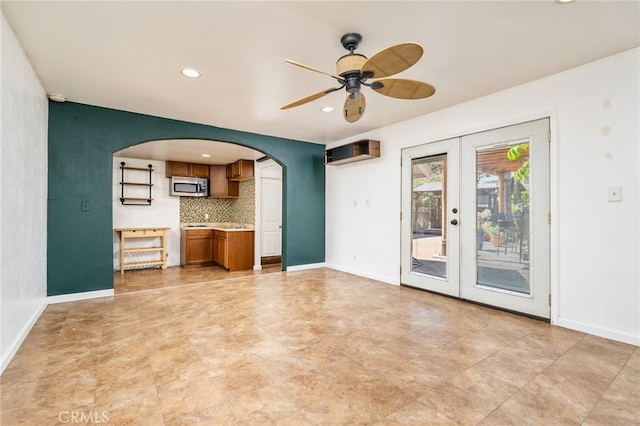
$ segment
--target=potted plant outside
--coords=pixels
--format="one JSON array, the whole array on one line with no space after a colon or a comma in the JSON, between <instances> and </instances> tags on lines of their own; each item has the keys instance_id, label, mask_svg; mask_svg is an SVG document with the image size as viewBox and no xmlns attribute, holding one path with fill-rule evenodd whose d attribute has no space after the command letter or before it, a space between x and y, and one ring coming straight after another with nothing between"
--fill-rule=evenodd
<instances>
[{"instance_id":1,"label":"potted plant outside","mask_svg":"<svg viewBox=\"0 0 640 426\"><path fill-rule=\"evenodd\" d=\"M505 235L500 233L498 225L491 222L484 222L483 227L484 231L491 237L491 241L492 245L496 247L505 243Z\"/></svg>"}]
</instances>

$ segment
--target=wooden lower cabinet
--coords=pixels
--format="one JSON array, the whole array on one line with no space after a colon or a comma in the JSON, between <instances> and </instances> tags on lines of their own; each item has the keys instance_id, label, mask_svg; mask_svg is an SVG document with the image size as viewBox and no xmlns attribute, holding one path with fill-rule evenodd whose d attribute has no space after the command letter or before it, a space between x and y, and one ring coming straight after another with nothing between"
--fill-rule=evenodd
<instances>
[{"instance_id":1,"label":"wooden lower cabinet","mask_svg":"<svg viewBox=\"0 0 640 426\"><path fill-rule=\"evenodd\" d=\"M213 262L227 269L228 262L227 257L227 241L226 232L222 231L214 230L213 243Z\"/></svg>"},{"instance_id":2,"label":"wooden lower cabinet","mask_svg":"<svg viewBox=\"0 0 640 426\"><path fill-rule=\"evenodd\" d=\"M214 250L213 245L214 231L210 229L206 229L202 230L183 230L182 233L181 256L181 265L199 265L210 264L214 262Z\"/></svg>"},{"instance_id":3,"label":"wooden lower cabinet","mask_svg":"<svg viewBox=\"0 0 640 426\"><path fill-rule=\"evenodd\" d=\"M254 253L254 231L226 231L215 229L200 229L196 230L182 230L181 265L185 266L192 265L205 265L214 263L230 271L248 270L253 269Z\"/></svg>"},{"instance_id":4,"label":"wooden lower cabinet","mask_svg":"<svg viewBox=\"0 0 640 426\"><path fill-rule=\"evenodd\" d=\"M254 253L254 231L236 231L236 232L227 232L226 256L227 260L227 266L224 267L230 271L243 270L248 270L253 269Z\"/></svg>"},{"instance_id":5,"label":"wooden lower cabinet","mask_svg":"<svg viewBox=\"0 0 640 426\"><path fill-rule=\"evenodd\" d=\"M213 245L213 258L215 263L230 271L248 270L253 268L254 252L254 231L233 231L229 232L217 230L214 230Z\"/></svg>"}]
</instances>

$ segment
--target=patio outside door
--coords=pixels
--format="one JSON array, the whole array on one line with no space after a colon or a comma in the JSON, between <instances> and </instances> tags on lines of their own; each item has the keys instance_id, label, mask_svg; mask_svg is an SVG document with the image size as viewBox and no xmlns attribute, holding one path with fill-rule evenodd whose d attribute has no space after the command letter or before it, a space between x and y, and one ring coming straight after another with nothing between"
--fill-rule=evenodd
<instances>
[{"instance_id":1,"label":"patio outside door","mask_svg":"<svg viewBox=\"0 0 640 426\"><path fill-rule=\"evenodd\" d=\"M549 318L549 120L544 119L453 139L432 143L403 150L402 229L401 283L477 302L545 318ZM444 243L436 254L432 249L434 234L438 234L438 224ZM433 165L441 158L447 159L444 171ZM443 218L441 222L428 220L439 215ZM434 202L439 196L443 202Z\"/></svg>"}]
</instances>

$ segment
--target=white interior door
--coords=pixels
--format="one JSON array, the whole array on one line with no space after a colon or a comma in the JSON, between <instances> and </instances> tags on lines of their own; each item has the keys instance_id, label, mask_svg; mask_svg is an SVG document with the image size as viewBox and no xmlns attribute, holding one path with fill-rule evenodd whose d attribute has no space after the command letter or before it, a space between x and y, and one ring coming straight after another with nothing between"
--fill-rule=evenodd
<instances>
[{"instance_id":1,"label":"white interior door","mask_svg":"<svg viewBox=\"0 0 640 426\"><path fill-rule=\"evenodd\" d=\"M453 296L459 297L459 215L459 138L403 149L402 154L402 240L401 283L408 285Z\"/></svg>"},{"instance_id":2,"label":"white interior door","mask_svg":"<svg viewBox=\"0 0 640 426\"><path fill-rule=\"evenodd\" d=\"M405 149L402 153L402 212L401 283L510 310L545 318L550 317L549 284L549 120L544 119Z\"/></svg>"},{"instance_id":3,"label":"white interior door","mask_svg":"<svg viewBox=\"0 0 640 426\"><path fill-rule=\"evenodd\" d=\"M262 177L261 182L261 192L262 196L261 211L261 227L262 231L261 246L261 257L277 256L281 256L281 239L282 223L281 216L282 194L282 180L277 178Z\"/></svg>"}]
</instances>

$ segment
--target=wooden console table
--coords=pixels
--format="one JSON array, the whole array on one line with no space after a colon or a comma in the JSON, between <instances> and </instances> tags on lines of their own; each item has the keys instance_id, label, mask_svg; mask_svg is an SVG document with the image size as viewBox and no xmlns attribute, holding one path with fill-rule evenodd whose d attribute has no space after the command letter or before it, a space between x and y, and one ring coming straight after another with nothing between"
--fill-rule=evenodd
<instances>
[{"instance_id":1,"label":"wooden console table","mask_svg":"<svg viewBox=\"0 0 640 426\"><path fill-rule=\"evenodd\" d=\"M161 227L157 228L115 228L114 231L120 233L120 274L124 273L125 266L146 266L161 265L162 269L166 269L166 232L171 227ZM126 248L125 241L132 238L160 238L160 246L138 248ZM160 260L131 262L125 263L125 254L130 253L138 253L141 252L160 252Z\"/></svg>"}]
</instances>

